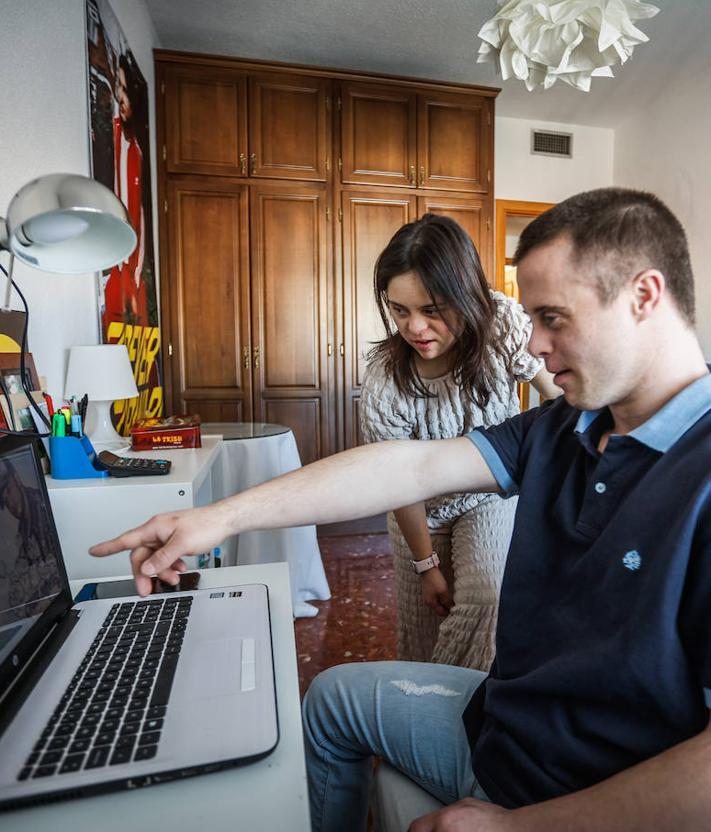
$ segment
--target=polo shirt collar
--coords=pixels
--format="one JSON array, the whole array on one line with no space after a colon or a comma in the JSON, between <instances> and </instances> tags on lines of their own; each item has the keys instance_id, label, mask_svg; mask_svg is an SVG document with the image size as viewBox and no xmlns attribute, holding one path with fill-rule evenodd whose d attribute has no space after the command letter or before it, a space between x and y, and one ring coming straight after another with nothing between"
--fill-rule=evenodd
<instances>
[{"instance_id":1,"label":"polo shirt collar","mask_svg":"<svg viewBox=\"0 0 711 832\"><path fill-rule=\"evenodd\" d=\"M632 438L652 449L663 453L669 450L681 436L711 409L711 372L688 385L645 422L628 434ZM574 431L579 434L585 434L597 418L604 412L609 412L607 408L592 411L581 411Z\"/></svg>"}]
</instances>

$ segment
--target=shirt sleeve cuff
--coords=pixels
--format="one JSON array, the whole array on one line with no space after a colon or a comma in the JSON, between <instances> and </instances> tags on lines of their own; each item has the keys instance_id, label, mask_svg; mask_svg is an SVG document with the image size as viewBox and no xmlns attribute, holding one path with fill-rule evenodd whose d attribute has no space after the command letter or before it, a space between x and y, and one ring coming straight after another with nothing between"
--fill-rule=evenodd
<instances>
[{"instance_id":1,"label":"shirt sleeve cuff","mask_svg":"<svg viewBox=\"0 0 711 832\"><path fill-rule=\"evenodd\" d=\"M711 689L705 688L704 689L704 696L706 707L711 710Z\"/></svg>"},{"instance_id":2,"label":"shirt sleeve cuff","mask_svg":"<svg viewBox=\"0 0 711 832\"><path fill-rule=\"evenodd\" d=\"M475 430L465 435L477 448L483 457L493 475L497 481L502 497L510 497L518 493L518 487L509 474L496 450L480 430Z\"/></svg>"}]
</instances>

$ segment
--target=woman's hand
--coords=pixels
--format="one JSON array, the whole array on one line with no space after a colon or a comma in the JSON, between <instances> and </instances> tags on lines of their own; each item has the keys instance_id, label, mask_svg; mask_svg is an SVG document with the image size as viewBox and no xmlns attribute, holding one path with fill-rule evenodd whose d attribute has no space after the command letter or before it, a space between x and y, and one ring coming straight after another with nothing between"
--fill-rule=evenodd
<instances>
[{"instance_id":1,"label":"woman's hand","mask_svg":"<svg viewBox=\"0 0 711 832\"><path fill-rule=\"evenodd\" d=\"M433 609L440 617L445 617L449 612L454 603L451 591L444 576L438 567L433 567L419 576L422 583L422 591L424 604Z\"/></svg>"}]
</instances>

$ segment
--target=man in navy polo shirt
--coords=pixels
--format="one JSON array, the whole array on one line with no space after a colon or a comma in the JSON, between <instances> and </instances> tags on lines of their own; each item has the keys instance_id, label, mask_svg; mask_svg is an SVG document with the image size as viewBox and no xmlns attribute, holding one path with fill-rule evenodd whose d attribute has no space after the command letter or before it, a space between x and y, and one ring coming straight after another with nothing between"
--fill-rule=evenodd
<instances>
[{"instance_id":1,"label":"man in navy polo shirt","mask_svg":"<svg viewBox=\"0 0 711 832\"><path fill-rule=\"evenodd\" d=\"M542 356L565 396L491 428L455 440L380 443L340 454L204 509L162 516L91 551L103 555L130 547L139 590L146 590L149 573L175 582L180 555L205 551L228 535L251 529L366 516L443 493L478 490L520 495L516 523L502 588L495 662L488 677L476 671L440 665L391 662L346 665L326 671L313 683L303 704L314 830L364 830L373 753L381 756L449 806L413 822L411 832L458 830L485 832L533 831L699 830L711 828L711 626L711 379L694 331L693 279L684 231L672 213L653 195L622 189L603 189L572 197L539 217L523 231L516 257L521 300L534 322L530 351Z\"/></svg>"}]
</instances>

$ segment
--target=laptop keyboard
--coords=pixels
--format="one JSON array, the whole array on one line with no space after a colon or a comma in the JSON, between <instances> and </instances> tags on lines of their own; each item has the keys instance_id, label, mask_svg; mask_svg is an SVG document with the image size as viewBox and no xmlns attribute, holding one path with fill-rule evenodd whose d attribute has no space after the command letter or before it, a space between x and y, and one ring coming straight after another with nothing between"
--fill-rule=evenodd
<instances>
[{"instance_id":1,"label":"laptop keyboard","mask_svg":"<svg viewBox=\"0 0 711 832\"><path fill-rule=\"evenodd\" d=\"M18 776L18 781L100 768L135 761L148 760L156 756L173 680L192 603L192 597L183 597L113 604L103 624Z\"/></svg>"}]
</instances>

